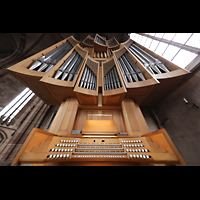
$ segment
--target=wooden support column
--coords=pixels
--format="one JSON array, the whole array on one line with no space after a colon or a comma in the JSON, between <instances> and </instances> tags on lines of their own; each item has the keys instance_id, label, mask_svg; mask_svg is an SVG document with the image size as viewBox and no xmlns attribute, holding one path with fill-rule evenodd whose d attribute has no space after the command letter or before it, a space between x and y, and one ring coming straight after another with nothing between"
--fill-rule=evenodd
<instances>
[{"instance_id":1,"label":"wooden support column","mask_svg":"<svg viewBox=\"0 0 200 200\"><path fill-rule=\"evenodd\" d=\"M125 123L126 130L129 136L134 137L140 137L145 133L149 133L150 131L148 126L141 111L139 106L131 99L124 99L122 102L122 111L124 119L124 123Z\"/></svg>"},{"instance_id":2,"label":"wooden support column","mask_svg":"<svg viewBox=\"0 0 200 200\"><path fill-rule=\"evenodd\" d=\"M62 102L56 115L49 129L49 132L59 135L61 135L65 136L70 135L72 130L73 130L74 125L76 116L78 109L78 102L76 98L69 98L64 102Z\"/></svg>"}]
</instances>

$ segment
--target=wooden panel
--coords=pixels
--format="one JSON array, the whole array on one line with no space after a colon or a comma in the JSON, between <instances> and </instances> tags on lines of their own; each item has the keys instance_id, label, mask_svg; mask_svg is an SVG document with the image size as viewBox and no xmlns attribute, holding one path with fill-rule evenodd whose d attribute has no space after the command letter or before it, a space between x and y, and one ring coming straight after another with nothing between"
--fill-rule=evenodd
<instances>
[{"instance_id":1,"label":"wooden panel","mask_svg":"<svg viewBox=\"0 0 200 200\"><path fill-rule=\"evenodd\" d=\"M73 98L69 98L64 102L62 103L51 125L49 129L49 131L58 135L70 135L72 130L73 130L75 120L77 111L78 109L78 103L77 99Z\"/></svg>"},{"instance_id":2,"label":"wooden panel","mask_svg":"<svg viewBox=\"0 0 200 200\"><path fill-rule=\"evenodd\" d=\"M184 77L183 75L181 76L174 77L172 78L162 79L158 79L160 83L149 92L146 97L142 102L140 105L143 106L151 106L153 105L161 98L177 85Z\"/></svg>"},{"instance_id":3,"label":"wooden panel","mask_svg":"<svg viewBox=\"0 0 200 200\"><path fill-rule=\"evenodd\" d=\"M75 130L81 130L83 129L84 121L89 119L92 120L114 120L116 125L117 131L118 132L125 132L125 129L122 115L122 111L120 110L96 110L90 109L92 110L86 109L79 109L77 115L75 124L74 129Z\"/></svg>"},{"instance_id":4,"label":"wooden panel","mask_svg":"<svg viewBox=\"0 0 200 200\"><path fill-rule=\"evenodd\" d=\"M82 42L82 46L85 47L93 47L93 45L90 45L84 42L88 39L91 40L93 43L94 39L95 38L92 38L89 34Z\"/></svg>"},{"instance_id":5,"label":"wooden panel","mask_svg":"<svg viewBox=\"0 0 200 200\"><path fill-rule=\"evenodd\" d=\"M109 49L115 50L119 49L120 45L118 41L117 41L115 37L112 38L106 41ZM116 43L116 45L115 46L109 47L109 45L114 39Z\"/></svg>"},{"instance_id":6,"label":"wooden panel","mask_svg":"<svg viewBox=\"0 0 200 200\"><path fill-rule=\"evenodd\" d=\"M85 134L96 133L100 134L104 134L106 133L110 134L114 133L113 134L117 133L117 129L115 123L115 121L113 120L85 120L84 125L82 131Z\"/></svg>"},{"instance_id":7,"label":"wooden panel","mask_svg":"<svg viewBox=\"0 0 200 200\"><path fill-rule=\"evenodd\" d=\"M186 164L183 159L173 142L169 136L165 129L159 129L161 130L154 131L154 132L142 135L144 137L150 137L152 141L158 143L158 144L160 147L164 147L168 152L175 154L178 159L179 163L179 164L183 165L187 165Z\"/></svg>"},{"instance_id":8,"label":"wooden panel","mask_svg":"<svg viewBox=\"0 0 200 200\"><path fill-rule=\"evenodd\" d=\"M106 44L106 38L101 36L97 34L96 35L94 41L94 51L97 52L107 52L108 47L109 46L100 44L96 42L96 37L98 37L105 41L105 44Z\"/></svg>"},{"instance_id":9,"label":"wooden panel","mask_svg":"<svg viewBox=\"0 0 200 200\"><path fill-rule=\"evenodd\" d=\"M19 159L21 155L25 152L27 152L31 151L34 146L39 146L40 143L45 141L48 140L49 144L54 136L58 136L57 135L37 128L33 128L31 132L25 141L17 154L11 164L11 165L15 165L19 164ZM30 144L30 148L29 146ZM49 138L51 139L48 139Z\"/></svg>"},{"instance_id":10,"label":"wooden panel","mask_svg":"<svg viewBox=\"0 0 200 200\"><path fill-rule=\"evenodd\" d=\"M132 102L134 101L130 99L124 99L122 102L122 110L124 119L128 134L131 136L137 137L141 137L142 134L149 133L150 131L146 122L139 107L136 103Z\"/></svg>"}]
</instances>

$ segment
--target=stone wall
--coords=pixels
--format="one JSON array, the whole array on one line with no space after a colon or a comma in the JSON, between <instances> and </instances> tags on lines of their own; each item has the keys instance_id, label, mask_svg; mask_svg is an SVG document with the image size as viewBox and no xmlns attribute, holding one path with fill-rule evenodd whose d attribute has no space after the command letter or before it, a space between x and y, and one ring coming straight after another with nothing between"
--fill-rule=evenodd
<instances>
[{"instance_id":1,"label":"stone wall","mask_svg":"<svg viewBox=\"0 0 200 200\"><path fill-rule=\"evenodd\" d=\"M161 101L156 105L155 105L153 109L158 117L160 121L163 121L163 126L167 131L183 158L187 165L200 165L200 147L199 149L200 143L200 107L199 109L193 105L187 105L183 100L185 97L190 103L195 103L200 106L200 69L188 80L184 83L177 89L167 96Z\"/></svg>"}]
</instances>

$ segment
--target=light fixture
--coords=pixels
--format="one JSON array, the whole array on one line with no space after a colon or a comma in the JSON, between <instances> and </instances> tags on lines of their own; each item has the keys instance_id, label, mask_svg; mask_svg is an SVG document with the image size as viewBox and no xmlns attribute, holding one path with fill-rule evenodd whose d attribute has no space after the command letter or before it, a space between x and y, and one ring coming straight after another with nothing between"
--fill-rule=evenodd
<instances>
[{"instance_id":1,"label":"light fixture","mask_svg":"<svg viewBox=\"0 0 200 200\"><path fill-rule=\"evenodd\" d=\"M95 137L102 138L114 137L118 137L114 135L106 135L108 136L102 135L84 135L81 137L93 137L97 138Z\"/></svg>"},{"instance_id":2,"label":"light fixture","mask_svg":"<svg viewBox=\"0 0 200 200\"><path fill-rule=\"evenodd\" d=\"M198 108L200 107L198 105L194 103L189 103L184 97L183 100L184 100L186 104L191 104L197 107Z\"/></svg>"}]
</instances>

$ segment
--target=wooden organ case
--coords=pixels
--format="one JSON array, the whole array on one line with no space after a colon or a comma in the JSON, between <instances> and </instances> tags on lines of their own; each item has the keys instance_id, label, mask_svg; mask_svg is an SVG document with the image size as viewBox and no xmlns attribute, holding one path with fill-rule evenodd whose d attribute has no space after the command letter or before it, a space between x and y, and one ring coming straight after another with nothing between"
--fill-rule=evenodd
<instances>
[{"instance_id":1,"label":"wooden organ case","mask_svg":"<svg viewBox=\"0 0 200 200\"><path fill-rule=\"evenodd\" d=\"M12 165L27 163L35 165L135 165L159 165L174 164L185 165L184 161L168 134L164 128L151 133L139 106L151 106L169 90L173 87L189 72L177 66L142 46L130 39L121 44L114 38L107 40L96 33L95 39L88 35L82 42L78 41L72 36L24 60L9 68L10 72L37 95L46 103L50 105L61 105L47 132L34 127L14 159Z\"/></svg>"}]
</instances>

